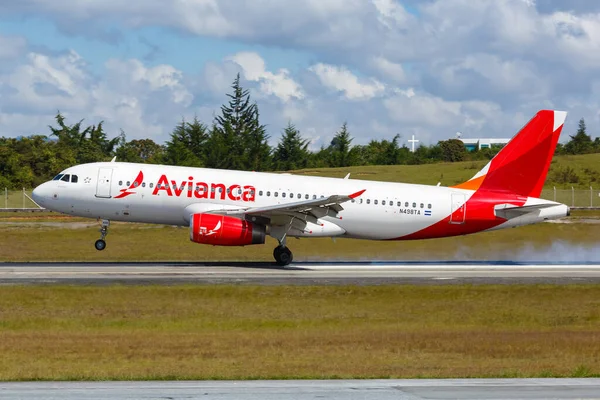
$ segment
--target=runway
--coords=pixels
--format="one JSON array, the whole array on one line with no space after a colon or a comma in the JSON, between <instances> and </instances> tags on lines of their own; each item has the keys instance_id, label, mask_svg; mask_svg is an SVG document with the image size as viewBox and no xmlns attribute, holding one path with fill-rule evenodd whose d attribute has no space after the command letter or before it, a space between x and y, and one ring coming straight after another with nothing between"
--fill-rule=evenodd
<instances>
[{"instance_id":1,"label":"runway","mask_svg":"<svg viewBox=\"0 0 600 400\"><path fill-rule=\"evenodd\" d=\"M285 268L279 268L270 263L242 262L149 262L35 263L0 263L0 284L42 284L59 283L82 284L108 284L112 283L131 284L165 284L188 283L216 284L301 285L339 285L343 284L364 285L403 284L510 284L549 283L558 284L581 283L600 283L600 263L526 263L499 261L491 262L476 262L457 261L453 262L299 262Z\"/></svg>"},{"instance_id":2,"label":"runway","mask_svg":"<svg viewBox=\"0 0 600 400\"><path fill-rule=\"evenodd\" d=\"M380 400L467 399L600 399L600 379L465 379L435 380L375 380L271 381L176 381L154 382L34 382L0 383L0 398L5 399L19 399L26 400L43 399L72 400L84 398L89 399L210 399L217 398L221 400L297 400L320 399L341 400L376 399Z\"/></svg>"}]
</instances>

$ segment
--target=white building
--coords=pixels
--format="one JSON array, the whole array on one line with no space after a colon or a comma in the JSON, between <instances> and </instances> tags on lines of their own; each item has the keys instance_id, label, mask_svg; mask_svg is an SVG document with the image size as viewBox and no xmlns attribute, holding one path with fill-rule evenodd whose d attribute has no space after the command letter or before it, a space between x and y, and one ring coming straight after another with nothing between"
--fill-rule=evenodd
<instances>
[{"instance_id":1,"label":"white building","mask_svg":"<svg viewBox=\"0 0 600 400\"><path fill-rule=\"evenodd\" d=\"M506 145L511 139L485 138L481 138L465 139L459 137L458 139L462 141L467 149L467 150L472 151L476 149L480 150L484 148L489 148L493 145Z\"/></svg>"}]
</instances>

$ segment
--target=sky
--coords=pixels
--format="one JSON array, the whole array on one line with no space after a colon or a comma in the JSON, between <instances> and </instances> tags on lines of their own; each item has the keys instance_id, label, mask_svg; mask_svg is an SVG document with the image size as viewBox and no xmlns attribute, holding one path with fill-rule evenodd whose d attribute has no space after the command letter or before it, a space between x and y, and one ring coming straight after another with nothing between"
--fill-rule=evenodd
<instances>
[{"instance_id":1,"label":"sky","mask_svg":"<svg viewBox=\"0 0 600 400\"><path fill-rule=\"evenodd\" d=\"M561 142L575 132L579 119L584 117L591 137L600 136L600 2L593 0L406 0L85 0L0 0L0 136L47 134L58 110L72 123L84 119L88 125L102 121L110 138L124 131L128 140L150 138L162 144L179 121L196 117L209 126L223 103L237 73L257 104L273 145L291 121L311 143L312 150L327 144L345 121L356 145L391 138L398 133L404 145L413 135L423 144L433 144L461 133L464 138L488 137L509 139L540 109L557 109L569 112Z\"/></svg>"}]
</instances>

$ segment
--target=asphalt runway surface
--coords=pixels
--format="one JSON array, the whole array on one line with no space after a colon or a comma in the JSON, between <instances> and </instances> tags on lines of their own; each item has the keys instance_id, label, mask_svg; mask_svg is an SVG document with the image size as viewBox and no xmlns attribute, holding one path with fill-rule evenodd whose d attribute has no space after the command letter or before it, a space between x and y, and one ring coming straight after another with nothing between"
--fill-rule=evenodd
<instances>
[{"instance_id":1,"label":"asphalt runway surface","mask_svg":"<svg viewBox=\"0 0 600 400\"><path fill-rule=\"evenodd\" d=\"M293 400L324 399L342 400L375 399L379 400L462 399L600 399L600 379L466 379L426 380L384 380L260 381L175 381L153 382L34 382L0 383L0 398L30 400L45 399L69 400L90 399L204 399L237 400Z\"/></svg>"},{"instance_id":2,"label":"asphalt runway surface","mask_svg":"<svg viewBox=\"0 0 600 400\"><path fill-rule=\"evenodd\" d=\"M0 263L0 284L47 284L58 283L81 284L166 284L189 283L214 284L294 285L340 285L344 284L363 285L404 284L520 284L543 283L560 284L583 283L600 283L600 262L574 263L527 263L502 261L480 262L455 261L450 262L299 262L282 269L271 263L251 262L112 262Z\"/></svg>"}]
</instances>

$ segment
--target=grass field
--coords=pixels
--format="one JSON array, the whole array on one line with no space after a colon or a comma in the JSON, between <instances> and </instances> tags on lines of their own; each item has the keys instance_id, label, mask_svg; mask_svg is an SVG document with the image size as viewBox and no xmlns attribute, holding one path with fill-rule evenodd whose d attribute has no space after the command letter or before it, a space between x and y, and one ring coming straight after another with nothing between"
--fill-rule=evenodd
<instances>
[{"instance_id":1,"label":"grass field","mask_svg":"<svg viewBox=\"0 0 600 400\"><path fill-rule=\"evenodd\" d=\"M277 242L268 237L267 244L242 247L223 247L202 245L190 242L187 228L129 223L112 223L107 238L108 247L102 252L94 250L93 242L99 238L98 225L95 221L65 217L55 214L39 221L39 214L33 212L30 216L35 222L31 222L27 218L7 217L0 219L0 261L126 261L175 260L198 261L272 261L272 251ZM369 241L346 239L333 240L328 238L290 239L287 245L293 250L295 261L376 259L381 260L500 260L527 260L552 261L563 260L596 261L600 259L597 243L600 236L600 223L543 223L513 229L456 237L416 241Z\"/></svg>"},{"instance_id":2,"label":"grass field","mask_svg":"<svg viewBox=\"0 0 600 400\"><path fill-rule=\"evenodd\" d=\"M53 286L3 287L0 294L0 380L75 379L243 379L437 377L499 377L600 376L600 286L494 286L272 287L176 286L101 287Z\"/></svg>"},{"instance_id":3,"label":"grass field","mask_svg":"<svg viewBox=\"0 0 600 400\"><path fill-rule=\"evenodd\" d=\"M435 185L439 182L444 186L450 186L461 183L469 179L485 166L486 161L470 161L468 162L443 163L416 165L366 166L335 168L309 169L296 171L292 173L307 175L336 177L343 178L347 173L351 172L351 178L360 179ZM574 156L554 156L544 188L550 189L555 186L559 189L589 189L590 185L600 187L600 153ZM579 178L578 182L559 182L555 180L559 172L570 166Z\"/></svg>"}]
</instances>

